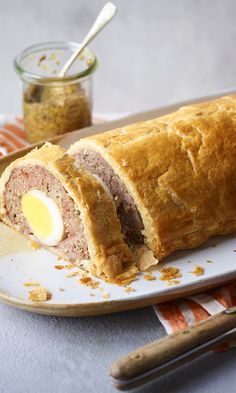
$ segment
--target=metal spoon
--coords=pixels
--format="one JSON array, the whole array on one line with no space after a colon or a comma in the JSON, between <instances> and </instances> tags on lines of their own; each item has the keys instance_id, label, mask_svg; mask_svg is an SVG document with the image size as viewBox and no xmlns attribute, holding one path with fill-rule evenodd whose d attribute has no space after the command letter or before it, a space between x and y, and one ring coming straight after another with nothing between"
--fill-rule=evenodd
<instances>
[{"instance_id":1,"label":"metal spoon","mask_svg":"<svg viewBox=\"0 0 236 393\"><path fill-rule=\"evenodd\" d=\"M69 69L79 55L87 44L92 41L101 30L112 20L115 15L117 11L117 8L113 3L109 2L104 5L97 18L86 36L82 42L77 50L76 50L65 64L62 69L59 73L59 76L62 77L66 75Z\"/></svg>"}]
</instances>

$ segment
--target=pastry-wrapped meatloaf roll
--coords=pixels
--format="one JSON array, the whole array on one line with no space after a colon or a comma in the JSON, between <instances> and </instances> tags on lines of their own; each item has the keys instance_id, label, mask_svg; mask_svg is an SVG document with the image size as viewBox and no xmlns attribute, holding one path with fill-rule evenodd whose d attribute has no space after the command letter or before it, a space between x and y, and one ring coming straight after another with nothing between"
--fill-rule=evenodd
<instances>
[{"instance_id":1,"label":"pastry-wrapped meatloaf roll","mask_svg":"<svg viewBox=\"0 0 236 393\"><path fill-rule=\"evenodd\" d=\"M209 102L184 107L172 114L156 119L139 123L83 139L76 143L70 148L69 153L77 158L84 168L99 176L109 189L115 201L124 232L129 242L146 243L159 260L178 249L184 249L198 246L214 235L236 232L236 94Z\"/></svg>"},{"instance_id":2,"label":"pastry-wrapped meatloaf roll","mask_svg":"<svg viewBox=\"0 0 236 393\"><path fill-rule=\"evenodd\" d=\"M121 230L114 203L110 195L101 183L87 171L75 164L75 160L66 154L62 148L46 143L41 149L34 150L24 157L13 162L3 173L0 184L0 217L5 223L18 230L28 237L37 241L53 252L73 263L80 264L82 260L91 260L85 266L91 273L106 279L112 279L123 274L134 274L136 268L133 265L133 260L127 245L123 241Z\"/></svg>"}]
</instances>

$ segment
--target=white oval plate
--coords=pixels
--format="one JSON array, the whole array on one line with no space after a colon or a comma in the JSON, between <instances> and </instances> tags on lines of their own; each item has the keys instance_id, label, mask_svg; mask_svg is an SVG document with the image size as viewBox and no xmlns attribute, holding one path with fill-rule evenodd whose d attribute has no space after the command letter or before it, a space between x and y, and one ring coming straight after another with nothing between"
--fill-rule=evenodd
<instances>
[{"instance_id":1,"label":"white oval plate","mask_svg":"<svg viewBox=\"0 0 236 393\"><path fill-rule=\"evenodd\" d=\"M146 281L141 274L137 280L129 285L136 291L127 293L124 287L108 284L96 279L96 281L100 281L100 288L92 290L79 284L79 276L68 278L66 275L79 269L65 270L58 270L53 267L57 264L67 264L57 260L56 256L42 249L35 251L23 251L5 256L1 253L5 240L0 233L0 301L7 303L25 310L51 315L72 316L81 316L102 314L137 308L196 293L236 279L236 252L232 251L236 248L236 235L211 240L201 248L177 253L158 265L157 269L153 273L157 279L152 281ZM87 128L69 133L60 140L56 139L59 144L65 148L80 138L138 121L153 118L171 112L181 106L200 101L207 100L235 92L234 90L224 91L214 95L191 100L135 115L108 123ZM28 300L28 293L34 287L26 287L22 284L30 280L37 281L52 294L52 299L42 303L33 303ZM170 266L179 267L182 276L178 285L167 286L166 282L160 280L160 268ZM12 154L0 160L0 172L14 159L26 153L27 149ZM195 276L192 272L197 264L206 269L203 276ZM109 295L109 299L105 300L103 296L105 290ZM13 244L16 236L12 233ZM213 264L206 261L212 260ZM58 288L64 288L63 292Z\"/></svg>"},{"instance_id":2,"label":"white oval plate","mask_svg":"<svg viewBox=\"0 0 236 393\"><path fill-rule=\"evenodd\" d=\"M208 289L226 282L236 279L236 241L236 236L230 236L210 240L207 244L200 248L177 253L173 255L164 262L160 263L152 273L157 279L150 282L144 279L145 274L141 274L137 279L129 285L135 291L127 293L126 288L104 282L96 278L92 278L100 283L99 288L93 290L79 282L80 276L67 277L71 272L79 271L77 267L70 269L57 270L54 265L66 265L67 263L61 260L59 262L56 256L43 249L32 251L23 251L0 257L0 300L7 303L25 310L51 315L70 316L81 316L102 314L137 308L165 301ZM25 282L36 281L46 288L53 295L49 301L39 303L28 300L29 292L35 287L24 287ZM180 269L182 275L178 284L169 286L168 282L160 280L161 273L159 269L170 266L176 267ZM197 276L192 273L197 265L202 266L205 271L203 275ZM104 299L104 293L109 295L109 299ZM206 262L210 260L212 263Z\"/></svg>"}]
</instances>

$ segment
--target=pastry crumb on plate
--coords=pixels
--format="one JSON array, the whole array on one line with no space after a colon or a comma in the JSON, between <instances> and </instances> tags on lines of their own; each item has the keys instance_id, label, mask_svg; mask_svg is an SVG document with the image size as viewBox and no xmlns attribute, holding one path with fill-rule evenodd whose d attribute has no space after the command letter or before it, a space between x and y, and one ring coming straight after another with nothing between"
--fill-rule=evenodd
<instances>
[{"instance_id":1,"label":"pastry crumb on plate","mask_svg":"<svg viewBox=\"0 0 236 393\"><path fill-rule=\"evenodd\" d=\"M125 292L130 293L134 292L136 290L132 287L127 287L126 289L125 287Z\"/></svg>"},{"instance_id":2,"label":"pastry crumb on plate","mask_svg":"<svg viewBox=\"0 0 236 393\"><path fill-rule=\"evenodd\" d=\"M92 289L95 289L99 287L100 283L101 282L96 281L89 277L83 277L79 279L79 283L80 283L85 286L87 286Z\"/></svg>"},{"instance_id":3,"label":"pastry crumb on plate","mask_svg":"<svg viewBox=\"0 0 236 393\"><path fill-rule=\"evenodd\" d=\"M196 265L194 271L190 272L190 273L195 275L196 276L200 276L204 274L205 273L205 269L201 266L200 265Z\"/></svg>"},{"instance_id":4,"label":"pastry crumb on plate","mask_svg":"<svg viewBox=\"0 0 236 393\"><path fill-rule=\"evenodd\" d=\"M145 274L143 278L148 281L156 280L156 277L152 274L146 274L146 276Z\"/></svg>"},{"instance_id":5,"label":"pastry crumb on plate","mask_svg":"<svg viewBox=\"0 0 236 393\"><path fill-rule=\"evenodd\" d=\"M40 283L36 281L26 281L28 282L24 282L23 285L23 286L28 287L35 286L33 287L40 286Z\"/></svg>"},{"instance_id":6,"label":"pastry crumb on plate","mask_svg":"<svg viewBox=\"0 0 236 393\"><path fill-rule=\"evenodd\" d=\"M38 242L31 240L29 242L30 247L34 249L35 250L41 249L41 246Z\"/></svg>"},{"instance_id":7,"label":"pastry crumb on plate","mask_svg":"<svg viewBox=\"0 0 236 393\"><path fill-rule=\"evenodd\" d=\"M76 267L74 264L69 264L64 267L69 270Z\"/></svg>"},{"instance_id":8,"label":"pastry crumb on plate","mask_svg":"<svg viewBox=\"0 0 236 393\"><path fill-rule=\"evenodd\" d=\"M179 268L173 267L166 267L168 268L163 268L159 271L163 274L162 275L159 280L166 281L174 280L174 279L182 277L182 275Z\"/></svg>"},{"instance_id":9,"label":"pastry crumb on plate","mask_svg":"<svg viewBox=\"0 0 236 393\"><path fill-rule=\"evenodd\" d=\"M110 297L110 296L109 292L103 291L102 295L104 299L109 299Z\"/></svg>"},{"instance_id":10,"label":"pastry crumb on plate","mask_svg":"<svg viewBox=\"0 0 236 393\"><path fill-rule=\"evenodd\" d=\"M54 267L55 269L60 270L65 269L65 266L63 265L54 265Z\"/></svg>"},{"instance_id":11,"label":"pastry crumb on plate","mask_svg":"<svg viewBox=\"0 0 236 393\"><path fill-rule=\"evenodd\" d=\"M78 275L80 275L80 271L74 271L76 272L72 272L66 275L65 277L68 278L74 277Z\"/></svg>"},{"instance_id":12,"label":"pastry crumb on plate","mask_svg":"<svg viewBox=\"0 0 236 393\"><path fill-rule=\"evenodd\" d=\"M29 292L28 299L34 302L43 302L51 299L52 298L52 294L44 287L40 286L35 288Z\"/></svg>"}]
</instances>

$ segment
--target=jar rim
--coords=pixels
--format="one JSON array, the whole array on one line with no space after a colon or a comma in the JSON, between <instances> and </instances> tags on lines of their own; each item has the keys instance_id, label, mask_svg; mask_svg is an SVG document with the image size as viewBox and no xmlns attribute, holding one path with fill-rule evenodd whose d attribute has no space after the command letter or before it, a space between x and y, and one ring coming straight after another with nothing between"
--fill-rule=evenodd
<instances>
[{"instance_id":1,"label":"jar rim","mask_svg":"<svg viewBox=\"0 0 236 393\"><path fill-rule=\"evenodd\" d=\"M14 66L15 70L22 80L35 83L36 84L49 84L57 82L72 82L79 79L82 79L89 76L96 70L98 63L97 57L95 55L89 48L86 47L82 50L85 51L87 55L91 56L92 60L91 64L87 65L86 69L77 73L71 75L61 76L44 76L25 70L22 65L22 61L28 56L35 52L45 50L50 48L53 49L64 49L68 48L70 49L74 49L78 48L80 44L72 41L47 41L49 42L44 42L30 46L21 51L14 59Z\"/></svg>"}]
</instances>

